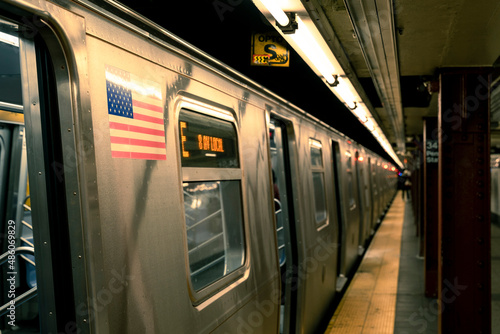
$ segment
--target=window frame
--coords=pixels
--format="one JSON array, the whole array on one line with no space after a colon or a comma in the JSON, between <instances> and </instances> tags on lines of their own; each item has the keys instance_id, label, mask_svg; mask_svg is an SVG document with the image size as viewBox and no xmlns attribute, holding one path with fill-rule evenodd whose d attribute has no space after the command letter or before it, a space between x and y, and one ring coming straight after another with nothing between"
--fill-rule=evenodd
<instances>
[{"instance_id":1,"label":"window frame","mask_svg":"<svg viewBox=\"0 0 500 334\"><path fill-rule=\"evenodd\" d=\"M309 139L309 158L311 175L311 179L313 206L312 205L314 216L313 214L315 225L318 231L324 228L329 225L329 214L326 187L325 158L324 160L324 147L321 140L311 137ZM314 184L314 173L319 173L322 177L322 187L323 199L325 210L325 218L318 221L316 215L317 210L316 205L316 188ZM321 154L321 166L317 166L312 164L311 150L315 146L319 147Z\"/></svg>"},{"instance_id":2,"label":"window frame","mask_svg":"<svg viewBox=\"0 0 500 334\"><path fill-rule=\"evenodd\" d=\"M238 125L234 110L217 104L211 101L196 97L184 92L180 92L179 97L175 107L176 112L175 123L175 136L176 150L178 162L180 199L182 204L180 208L182 217L183 231L184 255L187 284L189 288L190 299L195 306L199 305L216 293L232 285L237 281L244 281L250 269L249 233L247 224L248 218L246 207L245 191L246 185L245 185L241 154L241 143ZM200 289L196 290L192 282L188 250L186 220L186 213L184 209L183 183L188 182L216 182L218 181L239 181L241 208L241 228L243 236L242 239L244 243L243 250L243 263L240 267ZM182 167L182 152L180 136L181 132L179 125L179 121L182 110L198 113L204 116L213 117L223 121L230 122L233 126L235 131L237 144L236 147L238 151L237 156L239 163L239 167L235 168L200 167Z\"/></svg>"},{"instance_id":3,"label":"window frame","mask_svg":"<svg viewBox=\"0 0 500 334\"><path fill-rule=\"evenodd\" d=\"M347 187L348 203L349 210L352 211L357 208L357 204L355 192L355 184L354 186L355 179L355 175L353 171L355 167L353 160L355 158L349 149L345 151L346 160L345 163L345 169L347 177L346 184Z\"/></svg>"}]
</instances>

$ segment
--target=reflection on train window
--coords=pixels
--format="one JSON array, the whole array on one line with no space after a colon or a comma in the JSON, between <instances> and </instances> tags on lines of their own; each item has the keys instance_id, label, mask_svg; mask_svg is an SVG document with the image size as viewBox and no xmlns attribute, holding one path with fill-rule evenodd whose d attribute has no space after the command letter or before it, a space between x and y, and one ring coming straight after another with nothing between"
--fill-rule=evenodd
<instances>
[{"instance_id":1,"label":"reflection on train window","mask_svg":"<svg viewBox=\"0 0 500 334\"><path fill-rule=\"evenodd\" d=\"M310 139L310 146L311 164L313 167L317 167L321 168L323 167L322 154L322 147L320 142L312 139Z\"/></svg>"},{"instance_id":2,"label":"reflection on train window","mask_svg":"<svg viewBox=\"0 0 500 334\"><path fill-rule=\"evenodd\" d=\"M192 283L195 290L199 290L232 272L243 265L244 259L244 243L243 224L241 212L240 181L216 181L214 182L185 182L183 186L189 263Z\"/></svg>"},{"instance_id":3,"label":"reflection on train window","mask_svg":"<svg viewBox=\"0 0 500 334\"><path fill-rule=\"evenodd\" d=\"M315 209L315 220L318 225L326 221L327 215L324 183L324 174L322 154L322 146L321 142L310 138L309 142L310 146L311 166L312 173L313 189Z\"/></svg>"}]
</instances>

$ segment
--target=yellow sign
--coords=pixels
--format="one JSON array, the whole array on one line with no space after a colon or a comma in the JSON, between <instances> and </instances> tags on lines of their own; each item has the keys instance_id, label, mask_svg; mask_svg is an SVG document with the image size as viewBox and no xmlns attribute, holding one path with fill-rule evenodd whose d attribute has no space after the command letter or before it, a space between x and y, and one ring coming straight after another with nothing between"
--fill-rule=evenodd
<instances>
[{"instance_id":1,"label":"yellow sign","mask_svg":"<svg viewBox=\"0 0 500 334\"><path fill-rule=\"evenodd\" d=\"M252 37L251 65L258 66L289 67L289 52L288 45L282 36L275 32L270 32L268 33L261 33L253 34Z\"/></svg>"}]
</instances>

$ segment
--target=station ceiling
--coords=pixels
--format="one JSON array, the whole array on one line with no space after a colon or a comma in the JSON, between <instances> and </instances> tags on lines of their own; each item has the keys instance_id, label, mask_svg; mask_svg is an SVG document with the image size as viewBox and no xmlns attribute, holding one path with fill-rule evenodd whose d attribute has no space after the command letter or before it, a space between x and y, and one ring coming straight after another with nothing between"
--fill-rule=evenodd
<instances>
[{"instance_id":1,"label":"station ceiling","mask_svg":"<svg viewBox=\"0 0 500 334\"><path fill-rule=\"evenodd\" d=\"M325 36L331 42L334 53L340 53L371 103L381 127L395 150L402 154L417 148L422 132L422 118L437 116L438 106L438 93L429 91L437 89L439 69L445 67L498 66L500 54L500 2L493 0L439 0L302 0L302 3ZM338 101L324 84L292 50L289 68L262 68L250 66L250 44L252 33L273 30L271 25L250 0L222 0L180 1L170 2L165 10L161 0L122 0L122 2L177 35L317 117L371 149L383 155L383 151L376 141L343 104ZM391 80L392 100L380 96L380 81L375 77L378 70L370 59L370 46L372 55L378 55L378 66L387 68ZM394 118L384 106L389 103L399 105L402 116L398 125L394 125ZM375 43L377 30L388 38L381 44ZM399 126L403 128L401 133L394 129ZM394 47L394 56L387 50Z\"/></svg>"}]
</instances>

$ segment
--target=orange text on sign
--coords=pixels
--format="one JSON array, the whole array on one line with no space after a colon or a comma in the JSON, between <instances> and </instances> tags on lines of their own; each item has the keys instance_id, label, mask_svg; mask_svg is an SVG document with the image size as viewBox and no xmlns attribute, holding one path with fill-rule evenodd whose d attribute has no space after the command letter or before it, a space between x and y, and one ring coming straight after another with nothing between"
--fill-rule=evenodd
<instances>
[{"instance_id":1,"label":"orange text on sign","mask_svg":"<svg viewBox=\"0 0 500 334\"><path fill-rule=\"evenodd\" d=\"M184 134L184 129L187 128L187 123L182 121L180 123L181 138L182 146L182 156L184 157L188 157L190 156L188 151L185 150L185 146L184 144L186 140L187 140L185 135Z\"/></svg>"},{"instance_id":2,"label":"orange text on sign","mask_svg":"<svg viewBox=\"0 0 500 334\"><path fill-rule=\"evenodd\" d=\"M198 137L198 146L200 150L210 151L215 152L224 152L223 145L223 139L221 138L215 137L199 134Z\"/></svg>"}]
</instances>

